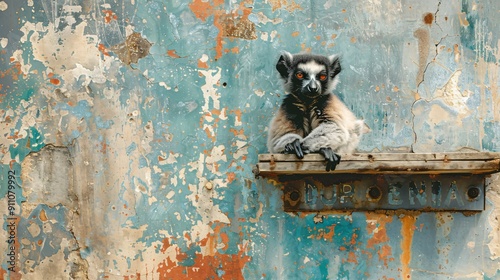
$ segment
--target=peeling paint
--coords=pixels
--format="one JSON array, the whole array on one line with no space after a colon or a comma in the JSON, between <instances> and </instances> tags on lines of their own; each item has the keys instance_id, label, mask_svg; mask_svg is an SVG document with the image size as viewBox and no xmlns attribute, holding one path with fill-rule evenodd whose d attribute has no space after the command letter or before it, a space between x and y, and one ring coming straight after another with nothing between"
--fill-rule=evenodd
<instances>
[{"instance_id":1,"label":"peeling paint","mask_svg":"<svg viewBox=\"0 0 500 280\"><path fill-rule=\"evenodd\" d=\"M500 274L498 175L493 174L487 187L486 211L470 216L454 213L358 212L284 213L280 180L255 179L252 169L259 153L264 153L269 120L283 96L274 64L282 51L341 54L343 67L336 93L371 129L359 146L361 152L419 152L473 150L500 151L500 95L498 91L499 1L424 1L404 4L399 1L326 1L312 5L306 0L230 1L214 0L97 2L31 1L0 1L0 210L3 220L0 237L8 241L8 171L15 171L16 189L14 220L18 230L14 247L17 260L15 272L10 271L6 254L0 254L0 278L12 279L226 279L373 279L498 278ZM8 242L0 242L0 252L9 252Z\"/></svg>"},{"instance_id":2,"label":"peeling paint","mask_svg":"<svg viewBox=\"0 0 500 280\"><path fill-rule=\"evenodd\" d=\"M127 37L125 42L115 46L111 46L109 49L116 53L122 62L128 65L132 63L137 63L139 59L146 57L149 53L149 50L152 45L149 41L141 36L141 34L134 32Z\"/></svg>"}]
</instances>

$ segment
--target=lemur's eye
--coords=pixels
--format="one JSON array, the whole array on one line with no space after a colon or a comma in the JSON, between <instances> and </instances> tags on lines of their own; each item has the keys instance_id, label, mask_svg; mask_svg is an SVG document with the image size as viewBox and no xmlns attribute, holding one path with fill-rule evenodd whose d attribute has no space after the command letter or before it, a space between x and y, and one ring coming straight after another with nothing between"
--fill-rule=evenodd
<instances>
[{"instance_id":1,"label":"lemur's eye","mask_svg":"<svg viewBox=\"0 0 500 280\"><path fill-rule=\"evenodd\" d=\"M299 79L303 79L304 78L304 74L302 72L298 72L294 75Z\"/></svg>"},{"instance_id":2,"label":"lemur's eye","mask_svg":"<svg viewBox=\"0 0 500 280\"><path fill-rule=\"evenodd\" d=\"M318 77L320 81L325 81L327 79L327 75L325 74L320 74Z\"/></svg>"}]
</instances>

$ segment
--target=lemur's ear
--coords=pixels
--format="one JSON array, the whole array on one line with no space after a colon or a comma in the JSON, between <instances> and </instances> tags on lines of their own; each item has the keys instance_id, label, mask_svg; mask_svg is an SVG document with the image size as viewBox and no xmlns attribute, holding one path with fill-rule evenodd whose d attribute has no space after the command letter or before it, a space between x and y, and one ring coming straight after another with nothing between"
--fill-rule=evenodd
<instances>
[{"instance_id":1,"label":"lemur's ear","mask_svg":"<svg viewBox=\"0 0 500 280\"><path fill-rule=\"evenodd\" d=\"M331 77L332 78L333 78L338 75L341 71L340 58L340 56L336 55L333 55L329 56L330 63Z\"/></svg>"},{"instance_id":2,"label":"lemur's ear","mask_svg":"<svg viewBox=\"0 0 500 280\"><path fill-rule=\"evenodd\" d=\"M280 57L276 65L276 68L277 70L280 74L283 79L287 79L289 75L289 71L291 67L293 59L293 55L288 52L283 52L283 53Z\"/></svg>"}]
</instances>

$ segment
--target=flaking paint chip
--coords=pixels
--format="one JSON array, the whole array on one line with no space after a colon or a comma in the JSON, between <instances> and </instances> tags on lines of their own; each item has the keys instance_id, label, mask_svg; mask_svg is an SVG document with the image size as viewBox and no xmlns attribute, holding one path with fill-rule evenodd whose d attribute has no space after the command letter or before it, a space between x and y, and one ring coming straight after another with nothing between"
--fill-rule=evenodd
<instances>
[{"instance_id":1,"label":"flaking paint chip","mask_svg":"<svg viewBox=\"0 0 500 280\"><path fill-rule=\"evenodd\" d=\"M117 54L120 60L129 66L132 63L137 63L139 59L144 57L149 54L149 50L152 45L148 40L142 37L140 33L135 32L128 36L125 42L112 47L110 49Z\"/></svg>"}]
</instances>

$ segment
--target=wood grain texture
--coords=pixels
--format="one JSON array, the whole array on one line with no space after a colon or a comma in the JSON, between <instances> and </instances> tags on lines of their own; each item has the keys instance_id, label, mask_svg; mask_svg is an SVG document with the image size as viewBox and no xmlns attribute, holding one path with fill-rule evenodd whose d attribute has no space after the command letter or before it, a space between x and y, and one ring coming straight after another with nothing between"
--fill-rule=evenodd
<instances>
[{"instance_id":1,"label":"wood grain texture","mask_svg":"<svg viewBox=\"0 0 500 280\"><path fill-rule=\"evenodd\" d=\"M372 153L345 155L341 155L342 159L336 170L329 173L352 173L379 174L383 173L400 174L437 174L450 173L485 174L495 173L500 171L500 153L487 153L425 153L421 154L407 153ZM303 174L326 173L325 168L325 160L320 154L311 154L307 155L301 160L294 155L274 154L261 154L259 157L258 170L260 175L271 174Z\"/></svg>"}]
</instances>

